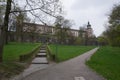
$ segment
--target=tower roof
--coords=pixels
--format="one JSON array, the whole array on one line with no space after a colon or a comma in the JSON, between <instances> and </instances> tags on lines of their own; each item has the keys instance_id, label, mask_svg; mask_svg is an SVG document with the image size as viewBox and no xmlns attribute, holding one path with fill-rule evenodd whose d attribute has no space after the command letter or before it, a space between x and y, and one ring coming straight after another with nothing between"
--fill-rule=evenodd
<instances>
[{"instance_id":1,"label":"tower roof","mask_svg":"<svg viewBox=\"0 0 120 80\"><path fill-rule=\"evenodd\" d=\"M88 20L87 28L91 28L91 25L89 21Z\"/></svg>"}]
</instances>

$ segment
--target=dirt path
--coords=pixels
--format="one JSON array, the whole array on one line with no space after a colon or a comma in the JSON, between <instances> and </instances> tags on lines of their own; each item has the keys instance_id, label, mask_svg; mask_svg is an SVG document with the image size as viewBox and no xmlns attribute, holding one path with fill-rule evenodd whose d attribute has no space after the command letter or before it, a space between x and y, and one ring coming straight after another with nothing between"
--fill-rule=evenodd
<instances>
[{"instance_id":1,"label":"dirt path","mask_svg":"<svg viewBox=\"0 0 120 80\"><path fill-rule=\"evenodd\" d=\"M85 61L90 58L90 57L93 53L97 51L98 48L96 48L94 49L89 51L77 57L67 61L57 64L48 68L44 70L36 71L38 72L33 73L30 75L24 78L23 80L105 80L104 78L100 76L95 72L93 71L85 65Z\"/></svg>"}]
</instances>

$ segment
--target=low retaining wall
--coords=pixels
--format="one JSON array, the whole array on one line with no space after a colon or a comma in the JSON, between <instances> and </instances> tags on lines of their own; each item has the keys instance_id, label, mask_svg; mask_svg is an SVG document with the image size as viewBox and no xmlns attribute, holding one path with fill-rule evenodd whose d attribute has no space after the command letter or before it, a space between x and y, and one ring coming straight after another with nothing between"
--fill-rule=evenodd
<instances>
[{"instance_id":1,"label":"low retaining wall","mask_svg":"<svg viewBox=\"0 0 120 80\"><path fill-rule=\"evenodd\" d=\"M26 61L33 57L34 57L34 54L35 56L38 50L39 50L41 46L40 45L34 49L32 49L34 50L29 53L24 55L22 55L19 57L19 61L22 62Z\"/></svg>"}]
</instances>

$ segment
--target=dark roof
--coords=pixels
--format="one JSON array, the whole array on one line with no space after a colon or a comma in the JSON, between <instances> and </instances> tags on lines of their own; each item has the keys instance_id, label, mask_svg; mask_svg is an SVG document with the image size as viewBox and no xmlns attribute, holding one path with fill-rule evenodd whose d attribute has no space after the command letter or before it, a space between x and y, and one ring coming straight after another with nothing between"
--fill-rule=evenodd
<instances>
[{"instance_id":1,"label":"dark roof","mask_svg":"<svg viewBox=\"0 0 120 80\"><path fill-rule=\"evenodd\" d=\"M80 31L76 29L71 29L69 30L76 31Z\"/></svg>"},{"instance_id":2,"label":"dark roof","mask_svg":"<svg viewBox=\"0 0 120 80\"><path fill-rule=\"evenodd\" d=\"M51 28L55 28L56 27L46 25L33 23L25 23L25 22L22 24L26 25L24 24L28 25L37 26L42 26ZM69 30L76 31L80 31L76 29L71 29Z\"/></svg>"},{"instance_id":3,"label":"dark roof","mask_svg":"<svg viewBox=\"0 0 120 80\"><path fill-rule=\"evenodd\" d=\"M87 27L91 27L91 25L89 21L88 22Z\"/></svg>"},{"instance_id":4,"label":"dark roof","mask_svg":"<svg viewBox=\"0 0 120 80\"><path fill-rule=\"evenodd\" d=\"M51 26L41 24L31 23L26 23L24 22L23 24L35 26L40 26L49 27L53 27Z\"/></svg>"}]
</instances>

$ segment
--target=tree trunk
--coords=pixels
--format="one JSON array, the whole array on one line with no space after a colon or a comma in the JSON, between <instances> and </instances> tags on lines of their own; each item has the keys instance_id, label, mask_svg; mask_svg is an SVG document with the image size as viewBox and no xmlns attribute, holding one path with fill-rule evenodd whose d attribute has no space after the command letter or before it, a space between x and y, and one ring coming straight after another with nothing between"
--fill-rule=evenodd
<instances>
[{"instance_id":1,"label":"tree trunk","mask_svg":"<svg viewBox=\"0 0 120 80\"><path fill-rule=\"evenodd\" d=\"M4 41L4 35L5 31L3 29L3 25L2 25L0 38L0 63L1 63L3 59L2 55L3 57L2 53L3 54Z\"/></svg>"},{"instance_id":2,"label":"tree trunk","mask_svg":"<svg viewBox=\"0 0 120 80\"><path fill-rule=\"evenodd\" d=\"M12 0L7 0L7 4L6 9L4 21L4 26L3 27L5 31L5 36L4 34L5 40L5 44L9 43L8 42L8 26L9 20L9 16L11 9L11 4Z\"/></svg>"},{"instance_id":3,"label":"tree trunk","mask_svg":"<svg viewBox=\"0 0 120 80\"><path fill-rule=\"evenodd\" d=\"M7 43L8 43L7 36L8 29L9 17L10 12L11 8L11 4L12 0L7 0L6 10L5 14L4 23L1 29L0 42L0 62L3 62L3 54L4 42Z\"/></svg>"},{"instance_id":4,"label":"tree trunk","mask_svg":"<svg viewBox=\"0 0 120 80\"><path fill-rule=\"evenodd\" d=\"M16 31L16 40L17 42L21 42L21 35L20 26L19 22L17 22Z\"/></svg>"}]
</instances>

